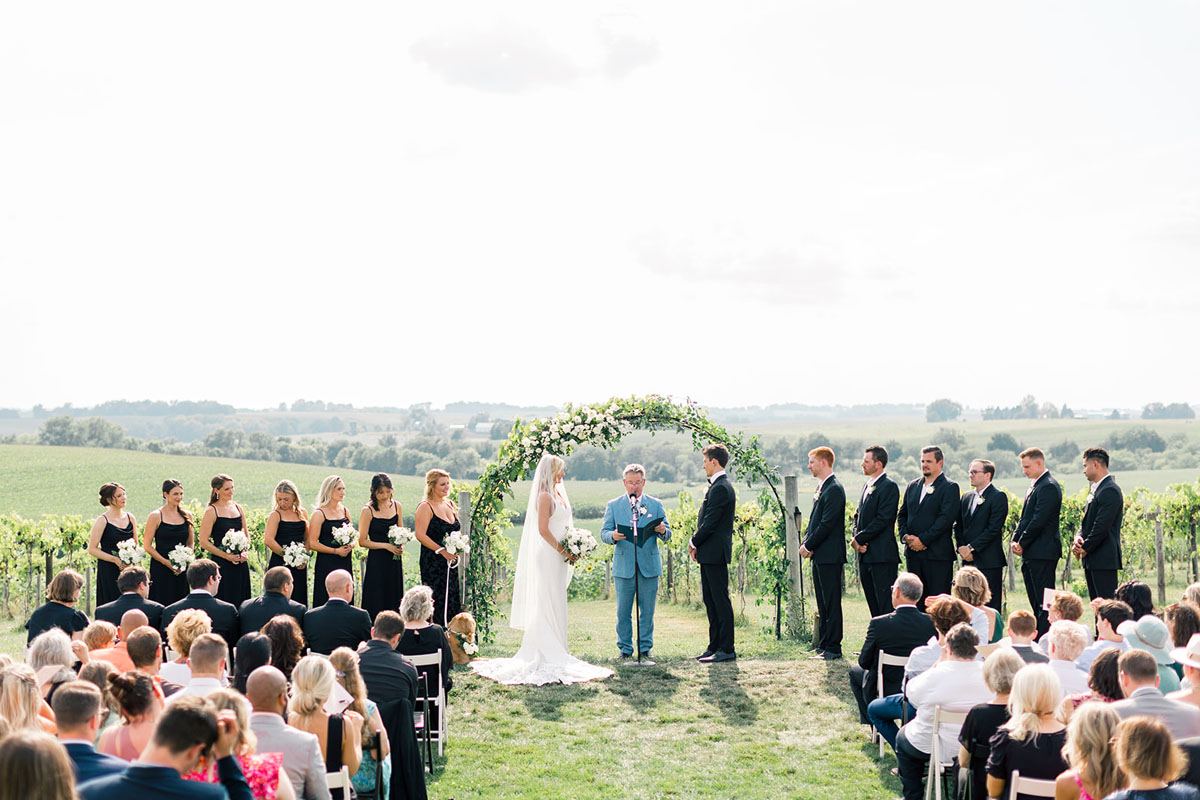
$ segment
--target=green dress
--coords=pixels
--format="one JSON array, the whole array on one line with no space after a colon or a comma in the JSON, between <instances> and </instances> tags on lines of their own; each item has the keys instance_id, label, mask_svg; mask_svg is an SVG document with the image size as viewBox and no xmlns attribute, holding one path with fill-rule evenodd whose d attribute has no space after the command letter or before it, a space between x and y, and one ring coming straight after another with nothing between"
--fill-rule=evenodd
<instances>
[{"instance_id":1,"label":"green dress","mask_svg":"<svg viewBox=\"0 0 1200 800\"><path fill-rule=\"evenodd\" d=\"M366 740L364 741L362 761L358 770L351 778L352 785L357 792L361 793L373 791L375 787L377 761L372 754ZM381 800L387 800L390 787L391 771L390 753L382 759L382 772L383 790L380 796ZM370 720L375 714L377 710L377 705L369 699L365 701L366 719Z\"/></svg>"}]
</instances>

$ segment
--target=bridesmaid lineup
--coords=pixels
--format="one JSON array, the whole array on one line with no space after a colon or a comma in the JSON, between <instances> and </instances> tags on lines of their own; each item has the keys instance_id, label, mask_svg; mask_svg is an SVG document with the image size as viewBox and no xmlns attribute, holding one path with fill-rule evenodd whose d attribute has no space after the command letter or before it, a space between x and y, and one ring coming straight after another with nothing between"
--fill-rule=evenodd
<instances>
[{"instance_id":1,"label":"bridesmaid lineup","mask_svg":"<svg viewBox=\"0 0 1200 800\"><path fill-rule=\"evenodd\" d=\"M118 599L117 577L129 559L140 562L150 556L150 600L169 606L189 594L185 564L175 549L183 547L195 558L212 558L221 567L215 596L238 607L252 597L251 568L254 552L241 549L238 533L249 536L246 510L234 499L235 483L231 476L220 473L211 479L209 501L198 523L183 505L184 485L176 478L162 482L162 504L149 513L140 537L135 516L126 510L126 488L115 482L101 486L98 499L105 510L93 524L87 550L96 560L97 607ZM386 473L372 476L367 500L355 525L344 503L346 487L340 476L330 475L322 482L311 514L305 509L295 482L280 480L272 495L262 540L269 554L264 570L285 565L293 577L292 599L308 606L310 586L313 608L328 601L324 578L336 569L354 572L354 547L367 550L361 589L361 605L373 618L383 610L397 611L404 595L403 547L392 542L389 533L394 526L403 526L403 508L394 496L393 482ZM415 537L421 548L419 561L422 578L434 591L435 621L443 625L460 611L458 564L442 545L447 534L460 529L457 508L450 498L451 478L447 472L437 469L427 472L424 498L416 510ZM335 531L344 527L355 533L347 542L335 539Z\"/></svg>"}]
</instances>

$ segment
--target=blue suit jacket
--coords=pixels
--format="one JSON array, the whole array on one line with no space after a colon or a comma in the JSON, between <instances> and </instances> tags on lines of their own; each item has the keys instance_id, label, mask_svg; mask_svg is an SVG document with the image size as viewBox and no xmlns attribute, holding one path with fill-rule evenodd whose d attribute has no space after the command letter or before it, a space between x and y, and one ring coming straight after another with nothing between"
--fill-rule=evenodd
<instances>
[{"instance_id":1,"label":"blue suit jacket","mask_svg":"<svg viewBox=\"0 0 1200 800\"><path fill-rule=\"evenodd\" d=\"M101 777L78 786L80 800L227 800L253 800L253 796L236 758L230 756L217 760L218 784L213 784L195 781L185 781L176 770L169 767L131 762L123 772Z\"/></svg>"},{"instance_id":2,"label":"blue suit jacket","mask_svg":"<svg viewBox=\"0 0 1200 800\"><path fill-rule=\"evenodd\" d=\"M600 537L604 543L615 546L612 571L615 577L632 579L635 575L634 560L636 554L638 573L645 577L656 577L663 573L658 545L658 535L654 535L639 549L629 540L613 541L613 535L618 525L632 526L632 512L628 495L622 495L607 504ZM666 532L661 535L664 541L670 540L671 532L662 503L656 498L643 494L639 505L646 507L646 513L638 516L642 523L662 517L666 525Z\"/></svg>"},{"instance_id":3,"label":"blue suit jacket","mask_svg":"<svg viewBox=\"0 0 1200 800\"><path fill-rule=\"evenodd\" d=\"M111 755L99 752L91 745L74 742L64 744L72 763L77 785L92 779L120 772L129 766L129 762Z\"/></svg>"}]
</instances>

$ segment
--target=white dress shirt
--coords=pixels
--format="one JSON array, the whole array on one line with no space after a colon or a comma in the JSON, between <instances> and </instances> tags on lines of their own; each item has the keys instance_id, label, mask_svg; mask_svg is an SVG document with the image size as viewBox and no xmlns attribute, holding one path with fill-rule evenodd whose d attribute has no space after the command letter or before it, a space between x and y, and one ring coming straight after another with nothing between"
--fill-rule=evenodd
<instances>
[{"instance_id":1,"label":"white dress shirt","mask_svg":"<svg viewBox=\"0 0 1200 800\"><path fill-rule=\"evenodd\" d=\"M223 684L219 679L206 677L198 677L191 680L183 689L167 698L164 705L169 705L180 698L191 695L196 696L204 696L216 689L223 688Z\"/></svg>"},{"instance_id":2,"label":"white dress shirt","mask_svg":"<svg viewBox=\"0 0 1200 800\"><path fill-rule=\"evenodd\" d=\"M945 711L964 712L991 699L993 694L983 680L981 664L977 661L966 662L947 660L937 664L908 683L905 694L917 709L917 715L902 728L910 744L923 753L932 753L934 707L940 705ZM950 724L943 722L939 729L940 749L947 764L958 754L958 739L962 723Z\"/></svg>"},{"instance_id":3,"label":"white dress shirt","mask_svg":"<svg viewBox=\"0 0 1200 800\"><path fill-rule=\"evenodd\" d=\"M1086 693L1090 691L1087 682L1088 675L1078 670L1074 661L1067 661L1051 657L1049 665L1059 677L1064 696L1073 694Z\"/></svg>"}]
</instances>

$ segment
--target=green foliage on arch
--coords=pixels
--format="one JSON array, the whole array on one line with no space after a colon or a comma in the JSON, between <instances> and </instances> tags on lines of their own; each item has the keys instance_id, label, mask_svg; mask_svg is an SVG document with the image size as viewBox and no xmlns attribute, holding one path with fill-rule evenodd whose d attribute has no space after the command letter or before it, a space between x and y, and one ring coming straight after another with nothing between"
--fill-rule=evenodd
<instances>
[{"instance_id":1,"label":"green foliage on arch","mask_svg":"<svg viewBox=\"0 0 1200 800\"><path fill-rule=\"evenodd\" d=\"M496 460L485 469L472 493L471 530L474 557L468 559L464 603L475 616L481 635L490 638L492 622L497 610L496 596L500 586L490 553L493 549L507 547L502 535L511 518L504 508L504 496L511 496L512 483L531 476L544 452L564 456L583 444L612 449L624 436L637 430L668 431L690 434L697 451L711 443L723 444L730 452L729 472L736 480L765 486L778 512L774 543L768 550L767 565L776 593L786 595L788 566L783 517L783 503L778 490L779 472L763 458L756 436L744 439L712 421L706 411L690 400L680 404L669 397L651 395L642 397L617 398L589 405L570 405L551 418L515 422L506 442L500 448Z\"/></svg>"}]
</instances>

